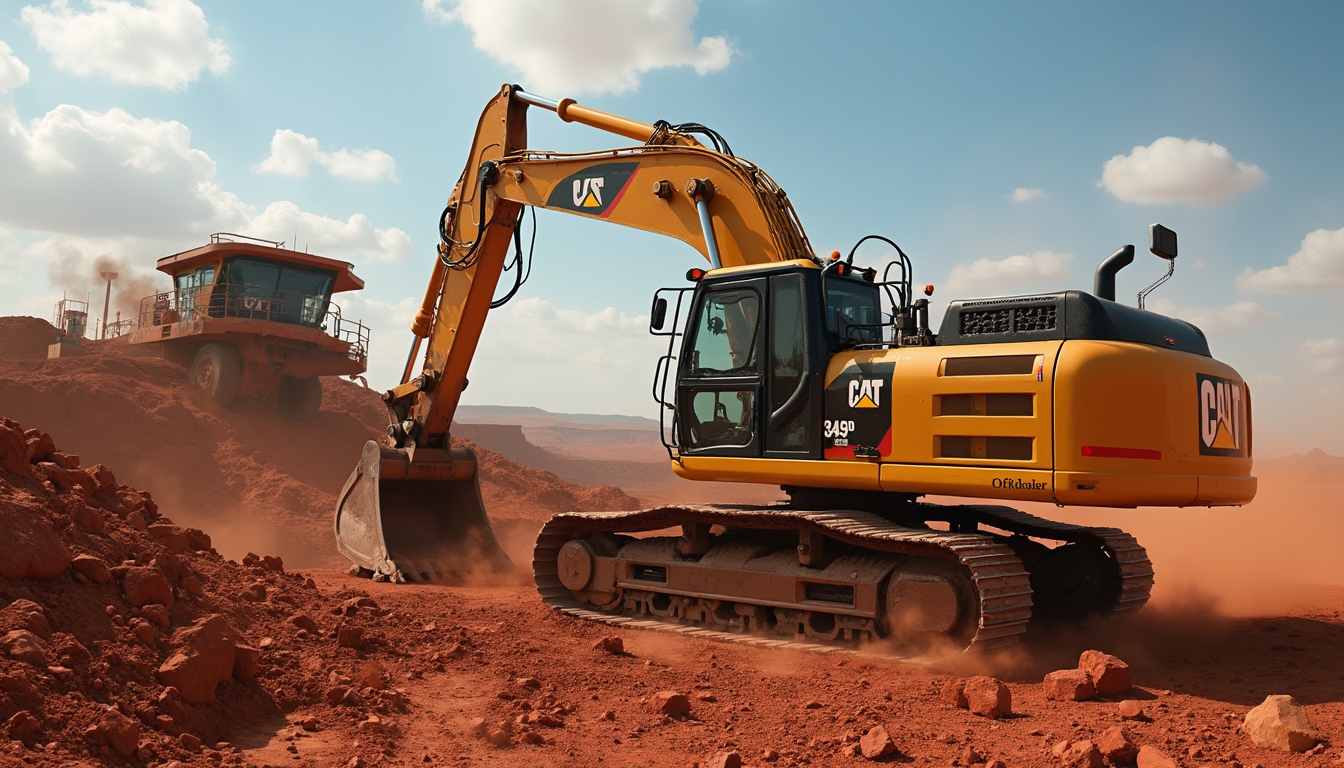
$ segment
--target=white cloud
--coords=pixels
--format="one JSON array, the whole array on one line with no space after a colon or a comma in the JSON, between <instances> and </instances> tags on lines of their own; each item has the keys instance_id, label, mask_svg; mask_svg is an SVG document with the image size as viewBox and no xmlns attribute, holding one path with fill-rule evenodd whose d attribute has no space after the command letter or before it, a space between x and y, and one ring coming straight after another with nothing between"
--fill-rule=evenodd
<instances>
[{"instance_id":1,"label":"white cloud","mask_svg":"<svg viewBox=\"0 0 1344 768\"><path fill-rule=\"evenodd\" d=\"M1238 192L1262 185L1268 176L1259 167L1237 162L1223 146L1194 139L1188 141L1167 135L1146 146L1136 146L1129 155L1117 155L1106 162L1099 185L1121 201L1146 204L1183 203L1194 205L1207 205L1226 201Z\"/></svg>"},{"instance_id":2,"label":"white cloud","mask_svg":"<svg viewBox=\"0 0 1344 768\"><path fill-rule=\"evenodd\" d=\"M54 0L48 7L28 6L22 9L21 18L31 31L39 46L50 54L58 69L80 76L100 74L117 83L181 90L198 79L205 68L218 75L226 71L231 61L225 41L209 37L209 27L202 9L188 0L147 0L143 6L120 0L89 0L89 12L72 11L67 0Z\"/></svg>"},{"instance_id":3,"label":"white cloud","mask_svg":"<svg viewBox=\"0 0 1344 768\"><path fill-rule=\"evenodd\" d=\"M1159 298L1149 302L1148 307L1153 312L1187 321L1197 326L1208 335L1223 335L1235 333L1282 320L1280 315L1253 302L1239 302L1223 307L1201 308L1181 308L1166 298Z\"/></svg>"},{"instance_id":4,"label":"white cloud","mask_svg":"<svg viewBox=\"0 0 1344 768\"><path fill-rule=\"evenodd\" d=\"M72 105L62 105L25 125L8 100L0 106L0 224L22 229L93 236L130 235L169 237L184 233L197 233L233 228L247 219L247 207L234 195L223 190L217 180L215 163L207 154L190 146L190 129L178 122L136 118L121 109L93 113Z\"/></svg>"},{"instance_id":5,"label":"white cloud","mask_svg":"<svg viewBox=\"0 0 1344 768\"><path fill-rule=\"evenodd\" d=\"M1255 270L1249 267L1235 279L1237 286L1243 289L1270 292L1321 291L1344 288L1344 228L1336 230L1318 229L1308 234L1301 242L1299 250L1288 258L1286 264L1263 270Z\"/></svg>"},{"instance_id":6,"label":"white cloud","mask_svg":"<svg viewBox=\"0 0 1344 768\"><path fill-rule=\"evenodd\" d=\"M638 88L642 74L659 68L690 66L700 75L726 68L734 53L728 40L721 36L695 38L690 26L698 10L697 0L421 0L425 17L438 23L459 22L471 29L475 47L522 74L524 87L541 94L559 97L583 93L624 92Z\"/></svg>"},{"instance_id":7,"label":"white cloud","mask_svg":"<svg viewBox=\"0 0 1344 768\"><path fill-rule=\"evenodd\" d=\"M0 40L0 93L22 85L28 81L29 75L29 68L13 54L12 49L4 42Z\"/></svg>"},{"instance_id":8,"label":"white cloud","mask_svg":"<svg viewBox=\"0 0 1344 768\"><path fill-rule=\"evenodd\" d=\"M1014 255L1000 260L980 259L968 264L958 264L952 268L944 291L957 298L965 292L987 290L996 291L1002 288L1057 283L1068 278L1069 274L1068 264L1074 257L1070 254L1042 251L1029 254Z\"/></svg>"},{"instance_id":9,"label":"white cloud","mask_svg":"<svg viewBox=\"0 0 1344 768\"><path fill-rule=\"evenodd\" d=\"M397 182L395 161L388 153L373 149L353 150L341 149L329 154L321 151L318 140L287 129L277 129L271 140L270 154L260 163L253 167L254 171L302 178L308 176L310 164L317 163L324 166L334 175L360 181L373 182L384 178Z\"/></svg>"},{"instance_id":10,"label":"white cloud","mask_svg":"<svg viewBox=\"0 0 1344 768\"><path fill-rule=\"evenodd\" d=\"M334 257L358 255L377 261L403 261L410 257L412 249L410 237L400 228L376 229L364 214L354 214L345 222L302 211L293 202L281 201L270 204L263 212L244 227L240 234L280 241L294 241L290 244L296 248L308 247L315 253Z\"/></svg>"},{"instance_id":11,"label":"white cloud","mask_svg":"<svg viewBox=\"0 0 1344 768\"><path fill-rule=\"evenodd\" d=\"M19 262L17 258L19 250L11 232L6 229L0 228L0 287L12 282L11 272L17 268Z\"/></svg>"},{"instance_id":12,"label":"white cloud","mask_svg":"<svg viewBox=\"0 0 1344 768\"><path fill-rule=\"evenodd\" d=\"M1328 339L1308 340L1301 343L1301 350L1311 358L1309 364L1312 370L1322 373L1329 373L1344 371L1344 340L1333 338Z\"/></svg>"},{"instance_id":13,"label":"white cloud","mask_svg":"<svg viewBox=\"0 0 1344 768\"><path fill-rule=\"evenodd\" d=\"M657 414L648 390L658 357L666 351L666 339L650 336L647 316L630 316L610 307L593 314L558 308L543 298L517 298L503 308L492 311L483 333L464 398L471 403L535 405L552 411Z\"/></svg>"},{"instance_id":14,"label":"white cloud","mask_svg":"<svg viewBox=\"0 0 1344 768\"><path fill-rule=\"evenodd\" d=\"M1048 194L1042 189L1038 188L1031 188L1019 187L1009 194L1008 198L1014 202L1026 202L1034 200L1047 198Z\"/></svg>"}]
</instances>

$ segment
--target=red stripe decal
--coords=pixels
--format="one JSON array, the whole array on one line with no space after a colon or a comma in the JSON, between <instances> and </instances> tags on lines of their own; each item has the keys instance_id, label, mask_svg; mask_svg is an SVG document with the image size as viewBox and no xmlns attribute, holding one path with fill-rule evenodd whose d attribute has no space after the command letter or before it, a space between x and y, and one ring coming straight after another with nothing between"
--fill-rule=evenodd
<instances>
[{"instance_id":1,"label":"red stripe decal","mask_svg":"<svg viewBox=\"0 0 1344 768\"><path fill-rule=\"evenodd\" d=\"M598 216L598 218L607 218L618 204L625 193L629 188L633 180L639 169L636 168L616 195L608 206Z\"/></svg>"},{"instance_id":2,"label":"red stripe decal","mask_svg":"<svg viewBox=\"0 0 1344 768\"><path fill-rule=\"evenodd\" d=\"M1082 456L1092 457L1138 459L1151 460L1161 460L1161 451L1157 450L1112 447L1090 446L1084 445L1081 449Z\"/></svg>"}]
</instances>

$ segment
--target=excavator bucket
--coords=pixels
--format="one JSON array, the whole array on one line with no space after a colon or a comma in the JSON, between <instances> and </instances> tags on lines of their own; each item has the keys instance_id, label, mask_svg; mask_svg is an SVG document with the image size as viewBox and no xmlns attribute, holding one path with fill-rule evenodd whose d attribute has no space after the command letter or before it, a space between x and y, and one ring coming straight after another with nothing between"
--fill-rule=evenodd
<instances>
[{"instance_id":1,"label":"excavator bucket","mask_svg":"<svg viewBox=\"0 0 1344 768\"><path fill-rule=\"evenodd\" d=\"M360 461L338 498L334 523L338 550L360 569L370 572L375 580L401 582L461 581L475 576L508 572L514 566L499 544L485 512L480 490L474 454L469 449L437 450L419 448L411 451L386 447L371 440L365 444Z\"/></svg>"}]
</instances>

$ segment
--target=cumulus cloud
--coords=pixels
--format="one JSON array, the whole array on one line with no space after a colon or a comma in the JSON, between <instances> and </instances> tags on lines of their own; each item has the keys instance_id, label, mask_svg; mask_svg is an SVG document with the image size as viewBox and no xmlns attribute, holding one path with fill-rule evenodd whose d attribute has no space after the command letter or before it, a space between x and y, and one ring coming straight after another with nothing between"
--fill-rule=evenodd
<instances>
[{"instance_id":1,"label":"cumulus cloud","mask_svg":"<svg viewBox=\"0 0 1344 768\"><path fill-rule=\"evenodd\" d=\"M190 146L191 131L180 122L137 118L118 108L94 113L72 105L61 105L29 123L22 122L8 99L0 108L0 224L23 229L93 236L118 235L170 236L188 232L215 231L236 226L247 218L247 207L234 195L223 190L217 180L215 162L205 153Z\"/></svg>"},{"instance_id":2,"label":"cumulus cloud","mask_svg":"<svg viewBox=\"0 0 1344 768\"><path fill-rule=\"evenodd\" d=\"M333 175L365 182L373 182L382 179L397 181L395 160L388 153L373 149L353 150L341 149L328 154L321 150L317 139L286 129L277 129L271 140L270 153L262 162L253 167L253 171L302 178L309 176L310 166L315 163L325 166Z\"/></svg>"},{"instance_id":3,"label":"cumulus cloud","mask_svg":"<svg viewBox=\"0 0 1344 768\"><path fill-rule=\"evenodd\" d=\"M122 0L89 0L89 11L73 11L66 0L54 0L49 6L26 6L19 14L41 48L49 53L58 69L80 76L102 75L117 83L180 90L199 79L202 71L208 69L215 75L223 74L231 62L225 41L209 37L209 27L202 9L188 0L147 0L142 6Z\"/></svg>"},{"instance_id":4,"label":"cumulus cloud","mask_svg":"<svg viewBox=\"0 0 1344 768\"><path fill-rule=\"evenodd\" d=\"M293 202L282 201L271 204L259 215L248 223L240 234L280 241L295 240L292 244L295 248L307 247L316 253L334 257L358 255L377 261L403 261L410 257L412 249L410 237L400 228L377 229L364 214L353 214L345 222L300 210Z\"/></svg>"},{"instance_id":5,"label":"cumulus cloud","mask_svg":"<svg viewBox=\"0 0 1344 768\"><path fill-rule=\"evenodd\" d=\"M19 249L11 232L0 227L0 287L12 282L12 272L18 265L18 255Z\"/></svg>"},{"instance_id":6,"label":"cumulus cloud","mask_svg":"<svg viewBox=\"0 0 1344 768\"><path fill-rule=\"evenodd\" d=\"M625 92L638 88L642 74L660 68L689 66L701 75L726 68L734 51L724 36L702 37L697 40L690 27L698 10L697 0L421 0L424 13L429 20L440 23L460 22L472 30L474 46L522 75L524 87L546 95L563 96L581 93Z\"/></svg>"},{"instance_id":7,"label":"cumulus cloud","mask_svg":"<svg viewBox=\"0 0 1344 768\"><path fill-rule=\"evenodd\" d=\"M26 83L29 77L29 68L13 54L12 49L4 42L0 40L0 93L13 89Z\"/></svg>"},{"instance_id":8,"label":"cumulus cloud","mask_svg":"<svg viewBox=\"0 0 1344 768\"><path fill-rule=\"evenodd\" d=\"M1288 258L1286 264L1259 271L1249 267L1235 279L1237 286L1243 289L1270 292L1323 291L1344 288L1344 228L1336 230L1318 229L1308 234L1301 242L1299 250Z\"/></svg>"},{"instance_id":9,"label":"cumulus cloud","mask_svg":"<svg viewBox=\"0 0 1344 768\"><path fill-rule=\"evenodd\" d=\"M1130 154L1113 156L1105 165L1099 185L1121 201L1146 204L1184 203L1192 205L1208 205L1226 201L1238 192L1260 186L1268 178L1261 168L1236 161L1224 146L1195 139L1189 140L1168 136L1160 138L1147 146L1136 146Z\"/></svg>"},{"instance_id":10,"label":"cumulus cloud","mask_svg":"<svg viewBox=\"0 0 1344 768\"><path fill-rule=\"evenodd\" d=\"M1332 338L1302 341L1301 350L1309 357L1309 365L1312 370L1321 373L1332 373L1344 371L1344 340Z\"/></svg>"},{"instance_id":11,"label":"cumulus cloud","mask_svg":"<svg viewBox=\"0 0 1344 768\"><path fill-rule=\"evenodd\" d=\"M1060 282L1069 277L1068 265L1073 255L1048 251L1042 251L1029 254L1014 255L1000 260L980 259L968 264L958 264L951 269L945 290L953 296L959 296L969 291L991 291Z\"/></svg>"},{"instance_id":12,"label":"cumulus cloud","mask_svg":"<svg viewBox=\"0 0 1344 768\"><path fill-rule=\"evenodd\" d=\"M1160 298L1149 302L1148 307L1153 312L1187 321L1197 326L1208 335L1228 335L1282 320L1280 315L1253 302L1239 302L1223 307L1201 308L1183 308L1164 298Z\"/></svg>"},{"instance_id":13,"label":"cumulus cloud","mask_svg":"<svg viewBox=\"0 0 1344 768\"><path fill-rule=\"evenodd\" d=\"M477 404L526 404L563 412L657 414L648 391L657 358L666 351L666 340L648 335L648 316L629 316L612 307L593 313L558 308L542 298L517 298L500 310L493 311L483 333L466 398ZM565 387L554 387L556 381L567 382Z\"/></svg>"},{"instance_id":14,"label":"cumulus cloud","mask_svg":"<svg viewBox=\"0 0 1344 768\"><path fill-rule=\"evenodd\" d=\"M1014 202L1025 202L1048 197L1048 195L1043 189L1019 187L1007 196Z\"/></svg>"}]
</instances>

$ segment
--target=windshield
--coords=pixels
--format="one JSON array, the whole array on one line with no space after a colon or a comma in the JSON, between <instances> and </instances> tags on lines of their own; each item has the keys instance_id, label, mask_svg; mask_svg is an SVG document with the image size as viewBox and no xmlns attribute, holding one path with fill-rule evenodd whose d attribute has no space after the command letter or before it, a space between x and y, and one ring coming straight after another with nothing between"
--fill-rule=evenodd
<instances>
[{"instance_id":1,"label":"windshield","mask_svg":"<svg viewBox=\"0 0 1344 768\"><path fill-rule=\"evenodd\" d=\"M696 328L696 335L691 357L692 375L714 375L755 373L760 299L756 291L748 289L711 292L702 303Z\"/></svg>"},{"instance_id":2,"label":"windshield","mask_svg":"<svg viewBox=\"0 0 1344 768\"><path fill-rule=\"evenodd\" d=\"M881 342L883 329L879 290L874 284L833 277L828 277L825 283L827 303L827 323L828 335L832 343L844 347Z\"/></svg>"},{"instance_id":3,"label":"windshield","mask_svg":"<svg viewBox=\"0 0 1344 768\"><path fill-rule=\"evenodd\" d=\"M325 316L335 277L331 272L299 268L281 263L249 258L236 257L226 264L225 273L227 315L253 317L317 327Z\"/></svg>"}]
</instances>

